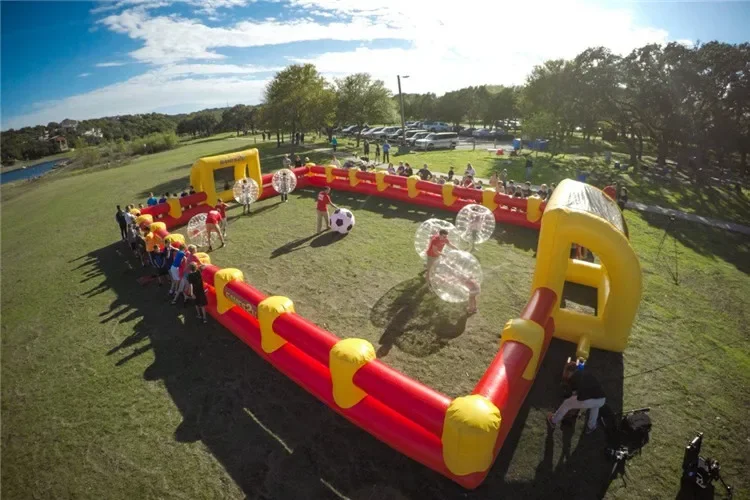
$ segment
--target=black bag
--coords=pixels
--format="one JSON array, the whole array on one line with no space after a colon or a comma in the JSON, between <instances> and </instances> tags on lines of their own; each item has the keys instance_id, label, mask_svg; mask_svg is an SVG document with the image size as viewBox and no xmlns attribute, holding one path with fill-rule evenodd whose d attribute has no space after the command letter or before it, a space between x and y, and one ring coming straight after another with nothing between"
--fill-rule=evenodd
<instances>
[{"instance_id":1,"label":"black bag","mask_svg":"<svg viewBox=\"0 0 750 500\"><path fill-rule=\"evenodd\" d=\"M645 446L649 441L649 436L652 425L649 415L645 412L634 412L623 417L621 424L620 434L621 446L626 446L631 453Z\"/></svg>"}]
</instances>

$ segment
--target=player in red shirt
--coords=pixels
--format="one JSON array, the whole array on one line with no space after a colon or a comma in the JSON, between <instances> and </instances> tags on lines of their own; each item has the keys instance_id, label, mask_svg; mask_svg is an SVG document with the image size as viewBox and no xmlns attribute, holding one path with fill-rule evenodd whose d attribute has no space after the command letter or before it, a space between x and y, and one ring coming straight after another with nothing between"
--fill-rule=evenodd
<instances>
[{"instance_id":1,"label":"player in red shirt","mask_svg":"<svg viewBox=\"0 0 750 500\"><path fill-rule=\"evenodd\" d=\"M431 237L426 253L427 262L426 273L426 279L429 279L430 273L438 259L441 255L444 248L447 245L452 248L457 248L448 241L448 231L444 229L441 229L438 234Z\"/></svg>"},{"instance_id":2,"label":"player in red shirt","mask_svg":"<svg viewBox=\"0 0 750 500\"><path fill-rule=\"evenodd\" d=\"M206 230L208 238L208 244L209 250L213 250L211 243L211 236L214 232L218 234L220 239L222 243L222 248L226 244L222 233L219 227L222 217L221 213L218 210L214 209L208 212L206 220Z\"/></svg>"},{"instance_id":3,"label":"player in red shirt","mask_svg":"<svg viewBox=\"0 0 750 500\"><path fill-rule=\"evenodd\" d=\"M215 208L221 215L220 227L225 238L226 237L227 221L226 213L227 205L223 200L219 199L217 204Z\"/></svg>"},{"instance_id":4,"label":"player in red shirt","mask_svg":"<svg viewBox=\"0 0 750 500\"><path fill-rule=\"evenodd\" d=\"M323 222L326 226L326 229L330 229L330 223L328 211L328 206L329 204L335 208L339 207L333 203L330 197L330 187L325 187L324 190L319 193L317 197L316 207L317 211L317 233L322 231Z\"/></svg>"}]
</instances>

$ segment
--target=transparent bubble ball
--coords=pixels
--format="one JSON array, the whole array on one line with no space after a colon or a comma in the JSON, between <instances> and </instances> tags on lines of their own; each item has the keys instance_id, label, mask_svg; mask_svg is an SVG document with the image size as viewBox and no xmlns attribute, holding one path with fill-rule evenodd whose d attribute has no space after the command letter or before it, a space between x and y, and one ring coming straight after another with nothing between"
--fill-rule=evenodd
<instances>
[{"instance_id":1,"label":"transparent bubble ball","mask_svg":"<svg viewBox=\"0 0 750 500\"><path fill-rule=\"evenodd\" d=\"M432 237L438 234L441 229L447 229L449 241L455 246L463 250L468 250L470 245L461 238L454 225L450 222L440 219L433 218L425 221L419 226L415 234L414 243L415 250L422 259L426 259L426 252Z\"/></svg>"},{"instance_id":2,"label":"transparent bubble ball","mask_svg":"<svg viewBox=\"0 0 750 500\"><path fill-rule=\"evenodd\" d=\"M456 219L455 227L461 238L470 244L477 245L485 242L489 240L494 232L496 224L493 212L488 208L482 205L476 204L469 204L462 208L458 213Z\"/></svg>"},{"instance_id":3,"label":"transparent bubble ball","mask_svg":"<svg viewBox=\"0 0 750 500\"><path fill-rule=\"evenodd\" d=\"M204 247L208 245L208 235L206 231L206 222L207 214L203 213L193 216L189 221L187 227L187 235L189 242L199 247Z\"/></svg>"},{"instance_id":4,"label":"transparent bubble ball","mask_svg":"<svg viewBox=\"0 0 750 500\"><path fill-rule=\"evenodd\" d=\"M353 214L350 210L343 208L337 208L330 217L329 221L332 230L341 234L347 234L352 230L355 224L355 218Z\"/></svg>"},{"instance_id":5,"label":"transparent bubble ball","mask_svg":"<svg viewBox=\"0 0 750 500\"><path fill-rule=\"evenodd\" d=\"M272 179L272 185L275 191L280 194L289 194L296 188L297 178L293 171L289 169L280 169L273 174Z\"/></svg>"},{"instance_id":6,"label":"transparent bubble ball","mask_svg":"<svg viewBox=\"0 0 750 500\"><path fill-rule=\"evenodd\" d=\"M243 178L234 183L233 189L233 194L235 201L243 205L250 204L256 201L259 195L259 187L256 181L251 178Z\"/></svg>"},{"instance_id":7,"label":"transparent bubble ball","mask_svg":"<svg viewBox=\"0 0 750 500\"><path fill-rule=\"evenodd\" d=\"M479 261L470 252L446 248L431 270L428 282L431 289L441 300L451 303L467 302L472 291L476 294L480 291L483 274Z\"/></svg>"}]
</instances>

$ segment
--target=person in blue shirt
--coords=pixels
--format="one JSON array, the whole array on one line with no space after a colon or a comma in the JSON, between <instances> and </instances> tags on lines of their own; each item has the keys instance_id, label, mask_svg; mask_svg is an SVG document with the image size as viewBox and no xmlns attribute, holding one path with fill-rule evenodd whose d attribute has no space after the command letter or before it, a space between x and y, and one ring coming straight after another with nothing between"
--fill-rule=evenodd
<instances>
[{"instance_id":1,"label":"person in blue shirt","mask_svg":"<svg viewBox=\"0 0 750 500\"><path fill-rule=\"evenodd\" d=\"M172 281L172 284L170 288L170 295L176 294L177 292L181 277L180 276L179 269L183 259L185 258L185 245L181 244L178 250L174 255L172 260L172 264L169 270L169 274Z\"/></svg>"},{"instance_id":2,"label":"person in blue shirt","mask_svg":"<svg viewBox=\"0 0 750 500\"><path fill-rule=\"evenodd\" d=\"M387 164L390 160L389 151L390 153L391 146L386 139L382 146L383 156L383 162Z\"/></svg>"},{"instance_id":3,"label":"person in blue shirt","mask_svg":"<svg viewBox=\"0 0 750 500\"><path fill-rule=\"evenodd\" d=\"M338 144L337 138L334 136L333 138L332 136L331 143L334 154L336 152Z\"/></svg>"},{"instance_id":4,"label":"person in blue shirt","mask_svg":"<svg viewBox=\"0 0 750 500\"><path fill-rule=\"evenodd\" d=\"M157 204L158 202L157 198L156 198L152 192L150 194L149 192L149 197L147 200L147 206L153 206Z\"/></svg>"},{"instance_id":5,"label":"person in blue shirt","mask_svg":"<svg viewBox=\"0 0 750 500\"><path fill-rule=\"evenodd\" d=\"M158 203L166 203L170 196L168 192L167 192L159 199Z\"/></svg>"}]
</instances>

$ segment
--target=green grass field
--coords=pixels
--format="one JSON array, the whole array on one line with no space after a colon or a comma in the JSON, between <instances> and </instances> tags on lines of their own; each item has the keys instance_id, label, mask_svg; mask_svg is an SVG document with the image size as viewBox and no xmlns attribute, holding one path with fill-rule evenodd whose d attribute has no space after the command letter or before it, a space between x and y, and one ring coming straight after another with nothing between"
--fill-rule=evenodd
<instances>
[{"instance_id":1,"label":"green grass field","mask_svg":"<svg viewBox=\"0 0 750 500\"><path fill-rule=\"evenodd\" d=\"M200 156L244 149L255 139L222 136L192 141L175 150L143 157L119 167L55 173L34 184L2 186L2 493L5 498L350 498L354 499L429 498L593 498L603 491L610 468L603 456L604 435L581 436L581 428L548 435L543 417L559 402L558 383L562 363L575 347L554 340L536 381L485 484L471 493L391 450L334 413L276 371L217 323L197 324L192 310L168 306L165 289L136 283L143 272L120 241L114 218L114 204L145 201L145 194L184 188L191 163ZM432 216L452 219L454 214L345 193L334 193L334 202L355 211L358 226L343 240L315 234L313 191L295 192L286 205L270 199L254 205L254 215L242 217L240 208L230 209L229 245L212 253L215 264L243 269L246 280L264 292L292 297L299 313L342 337L358 336L372 341L384 362L453 397L471 390L492 357L504 322L518 314L529 293L537 235L531 230L503 226L476 252L486 270L478 315L466 319L461 309L436 301L418 276L421 264L412 247L417 224ZM673 498L678 494L682 448L695 431L705 431L704 453L720 460L725 478L738 489L735 498L750 498L747 470L750 453L750 328L750 238L677 221L627 212L632 241L643 267L644 295L628 349L623 355L594 351L589 366L603 380L611 405L625 409L650 406L655 429L643 453L629 462L627 485L619 478L608 485L607 498ZM264 172L280 167L280 155L291 150L259 143ZM299 152L319 161L331 155L314 144ZM573 289L565 300L588 306L589 294ZM452 155L477 153L425 153L431 166ZM705 216L721 213L722 205L710 205Z\"/></svg>"}]
</instances>

